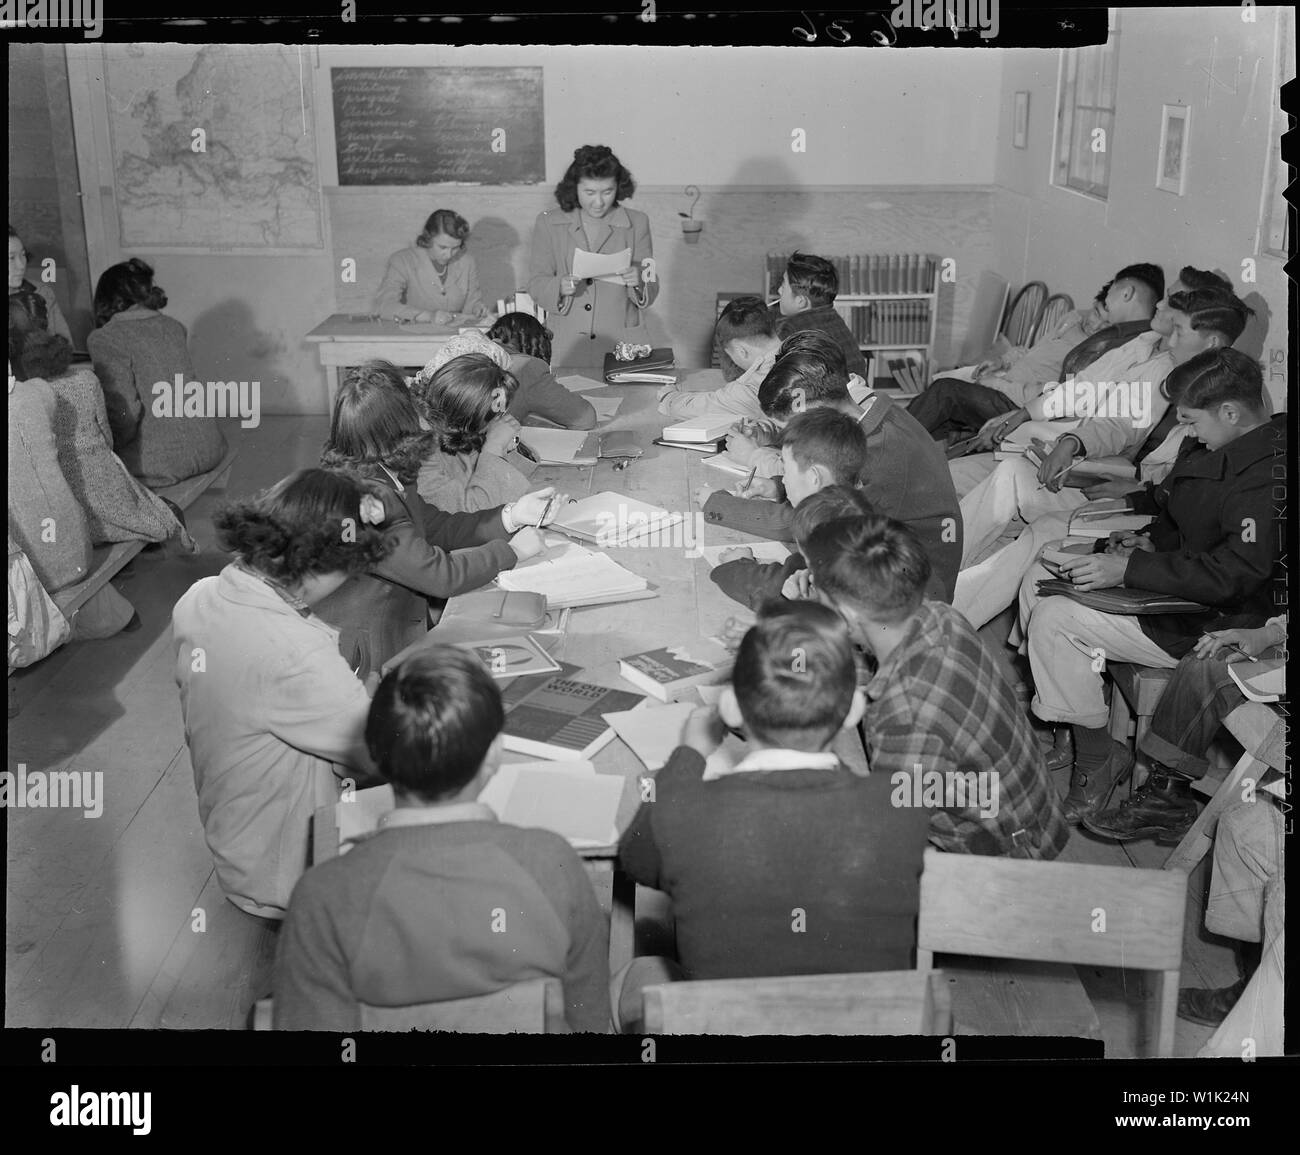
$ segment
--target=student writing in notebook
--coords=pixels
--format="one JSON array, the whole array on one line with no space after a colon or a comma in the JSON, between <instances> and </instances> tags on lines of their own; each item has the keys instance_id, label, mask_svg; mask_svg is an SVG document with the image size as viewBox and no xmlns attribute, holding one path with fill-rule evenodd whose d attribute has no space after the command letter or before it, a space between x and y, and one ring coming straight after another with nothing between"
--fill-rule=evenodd
<instances>
[{"instance_id":1,"label":"student writing in notebook","mask_svg":"<svg viewBox=\"0 0 1300 1155\"><path fill-rule=\"evenodd\" d=\"M386 361L373 361L349 370L336 397L322 465L354 471L375 485L385 507L384 528L394 543L384 560L322 600L319 614L340 630L340 646L353 667L364 675L425 634L431 610L439 614L447 598L486 585L502 570L544 551L544 543L535 528L554 504L554 488L541 489L502 506L471 512L449 513L427 504L416 491L415 480L432 443L399 369Z\"/></svg>"},{"instance_id":2,"label":"student writing in notebook","mask_svg":"<svg viewBox=\"0 0 1300 1155\"><path fill-rule=\"evenodd\" d=\"M957 501L945 453L904 409L881 394L870 394L860 408L849 396L849 375L838 348L820 333L798 333L784 341L781 354L760 388L760 400L768 417L782 426L801 410L832 409L854 418L866 438L867 457L858 484L875 510L910 525L926 547L936 579L935 595L950 602L960 564L963 536ZM784 490L778 479L755 479L740 493L698 494L707 520L762 536L789 541L790 506L778 499Z\"/></svg>"},{"instance_id":3,"label":"student writing in notebook","mask_svg":"<svg viewBox=\"0 0 1300 1155\"><path fill-rule=\"evenodd\" d=\"M650 958L633 960L617 997L619 1020L626 1030L640 1018L640 987L667 978L703 979L904 969L912 964L921 861L928 828L928 810L891 806L888 776L852 774L829 748L842 728L855 726L862 710L851 639L837 614L812 602L775 604L744 637L718 708L698 711L688 721L680 745L654 779L654 801L644 802L619 844L619 861L636 882L670 893L676 923L677 965ZM722 742L724 726L743 727L749 743L745 758L729 769L705 762Z\"/></svg>"},{"instance_id":4,"label":"student writing in notebook","mask_svg":"<svg viewBox=\"0 0 1300 1155\"><path fill-rule=\"evenodd\" d=\"M1051 576L1040 564L1030 571L1020 587L1020 615L1035 683L1034 713L1045 721L1071 724L1076 754L1066 812L1077 823L1103 808L1113 789L1131 773L1134 757L1108 734L1102 675L1105 661L1173 669L1207 629L1261 626L1273 612L1271 586L1283 561L1282 525L1271 504L1273 463L1286 458L1287 434L1285 413L1270 418L1260 363L1235 350L1221 349L1210 355L1214 362L1184 389L1178 404L1179 419L1192 429L1171 472L1142 503L1134 499L1135 512L1155 515L1149 530L1110 544L1108 551L1067 562L1060 567L1081 591L1127 587L1182 597L1210 607L1201 613L1127 615L1101 612L1061 595L1039 599L1036 582Z\"/></svg>"},{"instance_id":5,"label":"student writing in notebook","mask_svg":"<svg viewBox=\"0 0 1300 1155\"><path fill-rule=\"evenodd\" d=\"M508 415L508 405L518 389L515 378L486 355L475 353L454 357L430 376L418 374L411 387L412 396L434 435L417 477L417 490L423 501L448 512L478 511L519 499L530 489L529 479L506 458L517 443L520 424Z\"/></svg>"},{"instance_id":6,"label":"student writing in notebook","mask_svg":"<svg viewBox=\"0 0 1300 1155\"><path fill-rule=\"evenodd\" d=\"M551 976L563 980L567 1024L575 1031L607 1032L610 1024L607 924L581 861L565 839L553 832L506 825L477 797L501 764L504 715L499 687L476 657L450 647L435 647L410 657L384 678L376 693L365 729L366 743L381 774L393 787L397 808L380 818L378 830L345 854L310 869L295 888L278 945L274 987L274 1026L278 1029L353 1031L366 1026L363 1007L399 1008L486 995L518 982Z\"/></svg>"},{"instance_id":7,"label":"student writing in notebook","mask_svg":"<svg viewBox=\"0 0 1300 1155\"><path fill-rule=\"evenodd\" d=\"M782 346L775 319L761 297L747 296L729 301L715 325L715 341L730 363L738 368L738 375L721 389L710 391L683 392L674 384L666 386L659 391L659 412L679 418L695 417L703 414L731 413L761 421L764 415L757 398L759 386L772 366Z\"/></svg>"},{"instance_id":8,"label":"student writing in notebook","mask_svg":"<svg viewBox=\"0 0 1300 1155\"><path fill-rule=\"evenodd\" d=\"M532 315L516 311L503 314L487 333L488 340L504 350L510 359L505 366L515 377L519 386L506 411L522 424L531 416L536 416L568 429L593 429L598 421L592 404L580 394L566 388L558 382L551 372L553 332Z\"/></svg>"}]
</instances>

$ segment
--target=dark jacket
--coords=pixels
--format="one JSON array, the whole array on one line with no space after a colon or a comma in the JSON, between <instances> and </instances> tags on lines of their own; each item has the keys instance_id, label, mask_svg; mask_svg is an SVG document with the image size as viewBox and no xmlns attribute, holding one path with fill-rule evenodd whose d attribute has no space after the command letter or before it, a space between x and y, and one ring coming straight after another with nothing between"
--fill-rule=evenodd
<instances>
[{"instance_id":1,"label":"dark jacket","mask_svg":"<svg viewBox=\"0 0 1300 1155\"><path fill-rule=\"evenodd\" d=\"M1129 559L1124 579L1125 586L1181 596L1214 607L1208 613L1140 616L1139 621L1144 633L1174 657L1183 657L1206 630L1260 626L1276 612L1272 579L1283 561L1285 538L1287 415L1283 413L1214 452L1193 440L1186 441L1170 474L1150 492L1136 493L1130 501L1136 512L1159 514L1149 530L1155 551L1136 551ZM1274 502L1274 486L1280 487L1280 498Z\"/></svg>"},{"instance_id":2,"label":"dark jacket","mask_svg":"<svg viewBox=\"0 0 1300 1155\"><path fill-rule=\"evenodd\" d=\"M962 555L962 522L958 500L944 450L913 417L883 394L874 394L865 405L859 424L867 438L868 459L858 487L878 512L908 525L917 536L931 561L933 576L926 595L951 604ZM705 520L769 539L792 541L792 509L788 503L740 498L725 492L714 492L703 509Z\"/></svg>"},{"instance_id":3,"label":"dark jacket","mask_svg":"<svg viewBox=\"0 0 1300 1155\"><path fill-rule=\"evenodd\" d=\"M841 316L831 304L812 308L801 313L779 317L778 332L782 340L797 332L804 331L819 332L838 344L844 353L848 371L865 378L867 374L866 360L857 340Z\"/></svg>"},{"instance_id":4,"label":"dark jacket","mask_svg":"<svg viewBox=\"0 0 1300 1155\"><path fill-rule=\"evenodd\" d=\"M448 513L427 504L409 484L400 494L384 470L373 466L358 471L370 481L379 483L388 516L383 526L394 542L394 549L373 570L353 578L313 607L318 616L340 630L340 650L361 678L380 669L384 662L427 631L429 610L440 611L447 598L483 586L517 562L497 508L475 512Z\"/></svg>"}]
</instances>

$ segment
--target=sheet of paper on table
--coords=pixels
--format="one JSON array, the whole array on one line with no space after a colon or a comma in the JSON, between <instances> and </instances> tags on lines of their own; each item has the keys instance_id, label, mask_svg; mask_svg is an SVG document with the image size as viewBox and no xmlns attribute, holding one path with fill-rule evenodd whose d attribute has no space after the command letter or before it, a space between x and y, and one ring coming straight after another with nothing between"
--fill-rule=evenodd
<instances>
[{"instance_id":1,"label":"sheet of paper on table","mask_svg":"<svg viewBox=\"0 0 1300 1155\"><path fill-rule=\"evenodd\" d=\"M626 781L621 775L596 773L591 761L580 760L561 763L519 763L502 765L480 793L478 800L492 808L502 822L524 827L535 827L552 831L564 837L578 850L614 845L618 840L617 813Z\"/></svg>"},{"instance_id":2,"label":"sheet of paper on table","mask_svg":"<svg viewBox=\"0 0 1300 1155\"><path fill-rule=\"evenodd\" d=\"M623 399L619 397L602 396L587 399L595 410L599 422L603 423L612 419L618 411Z\"/></svg>"},{"instance_id":3,"label":"sheet of paper on table","mask_svg":"<svg viewBox=\"0 0 1300 1155\"><path fill-rule=\"evenodd\" d=\"M578 392L606 388L606 382L592 379L581 375L574 374L556 378L558 383L571 391Z\"/></svg>"},{"instance_id":4,"label":"sheet of paper on table","mask_svg":"<svg viewBox=\"0 0 1300 1155\"><path fill-rule=\"evenodd\" d=\"M589 431L535 426L524 426L519 431L519 442L530 450L540 464L571 464L580 465L595 464L596 453L584 453L584 446L591 435Z\"/></svg>"},{"instance_id":5,"label":"sheet of paper on table","mask_svg":"<svg viewBox=\"0 0 1300 1155\"><path fill-rule=\"evenodd\" d=\"M665 765L673 752L681 743L682 730L688 717L697 707L690 703L670 703L636 708L632 710L601 715L650 771L657 771ZM743 757L744 744L729 734L722 746L705 760L708 768L730 768ZM711 687L699 686L697 690L703 694L705 690L721 692L722 686Z\"/></svg>"},{"instance_id":6,"label":"sheet of paper on table","mask_svg":"<svg viewBox=\"0 0 1300 1155\"><path fill-rule=\"evenodd\" d=\"M783 562L791 552L784 544L774 541L753 541L726 545L700 546L700 553L711 569L721 564L721 554L730 548L749 548L754 554L755 560L761 563L772 562Z\"/></svg>"},{"instance_id":7,"label":"sheet of paper on table","mask_svg":"<svg viewBox=\"0 0 1300 1155\"><path fill-rule=\"evenodd\" d=\"M595 253L576 247L573 256L571 275L577 279L597 279L608 282L618 282L621 278L617 275L631 266L631 248L626 248L613 253Z\"/></svg>"}]
</instances>

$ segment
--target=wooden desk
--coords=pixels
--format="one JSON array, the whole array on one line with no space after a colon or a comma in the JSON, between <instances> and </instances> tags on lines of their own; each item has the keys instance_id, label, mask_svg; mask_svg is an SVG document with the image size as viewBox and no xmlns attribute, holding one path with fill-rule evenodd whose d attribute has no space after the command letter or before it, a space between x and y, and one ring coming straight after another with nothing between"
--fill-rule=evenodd
<instances>
[{"instance_id":1,"label":"wooden desk","mask_svg":"<svg viewBox=\"0 0 1300 1155\"><path fill-rule=\"evenodd\" d=\"M423 366L451 338L458 334L460 327L429 324L400 324L391 320L372 320L359 314L333 314L305 336L304 340L317 346L318 357L326 374L331 411L340 381L340 369L355 366L373 359L384 359L400 366Z\"/></svg>"}]
</instances>

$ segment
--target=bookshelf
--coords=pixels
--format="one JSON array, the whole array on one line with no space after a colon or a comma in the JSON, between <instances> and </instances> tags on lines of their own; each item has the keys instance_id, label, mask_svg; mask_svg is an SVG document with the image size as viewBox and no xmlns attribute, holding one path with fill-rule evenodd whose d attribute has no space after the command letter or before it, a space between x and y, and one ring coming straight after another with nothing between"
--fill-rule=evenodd
<instances>
[{"instance_id":1,"label":"bookshelf","mask_svg":"<svg viewBox=\"0 0 1300 1155\"><path fill-rule=\"evenodd\" d=\"M838 270L840 290L833 304L870 360L872 377L894 384L887 362L890 357L905 358L909 354L920 354L922 376L926 376L933 362L937 336L939 259L933 254L892 253L829 257ZM763 287L769 301L778 292L789 255L770 252L765 259Z\"/></svg>"}]
</instances>

